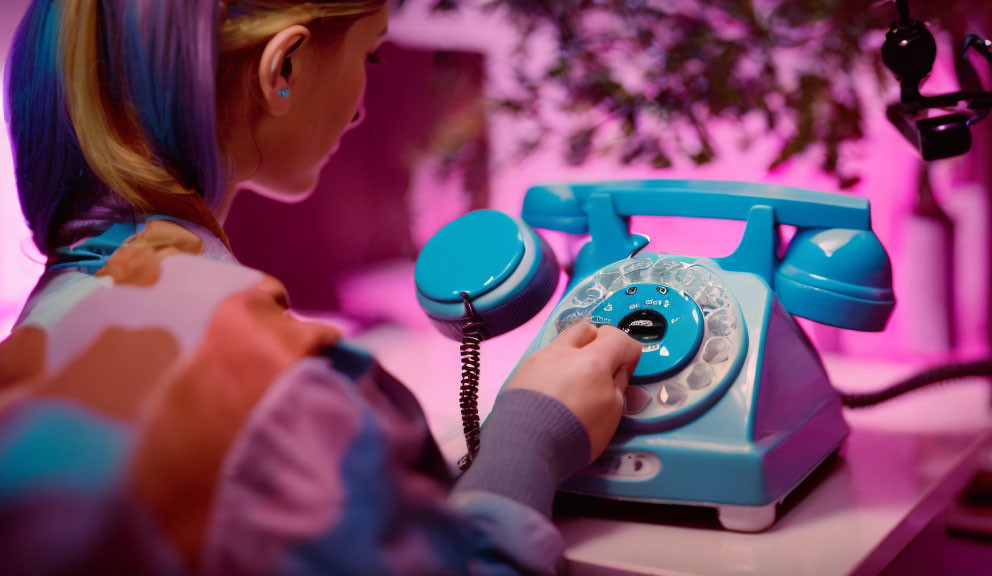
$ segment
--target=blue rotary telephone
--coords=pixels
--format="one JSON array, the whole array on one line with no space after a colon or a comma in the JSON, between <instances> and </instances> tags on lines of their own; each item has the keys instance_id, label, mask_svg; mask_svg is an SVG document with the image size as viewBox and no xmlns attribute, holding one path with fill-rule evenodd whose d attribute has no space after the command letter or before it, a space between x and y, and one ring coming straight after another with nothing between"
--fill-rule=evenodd
<instances>
[{"instance_id":1,"label":"blue rotary telephone","mask_svg":"<svg viewBox=\"0 0 992 576\"><path fill-rule=\"evenodd\" d=\"M716 507L725 529L760 532L774 523L777 505L842 444L848 433L838 393L831 387L817 352L793 316L848 329L882 331L894 307L889 257L871 228L869 202L860 198L771 185L713 181L651 180L536 186L527 192L521 220L492 210L473 211L443 228L428 242L417 261L415 274L419 303L442 332L463 342L462 411L470 457L478 448L478 418L475 409L479 342L517 327L538 313L554 292L559 275L553 252L531 227L591 236L576 258L573 275L562 298L526 353L542 348L579 318L620 328L642 343L642 355L626 393L624 415L619 431L602 457L561 486L564 491L614 499ZM642 252L649 239L629 232L630 215L675 216L745 220L746 228L738 248L726 258L706 258ZM780 251L779 224L798 228L784 252Z\"/></svg>"}]
</instances>

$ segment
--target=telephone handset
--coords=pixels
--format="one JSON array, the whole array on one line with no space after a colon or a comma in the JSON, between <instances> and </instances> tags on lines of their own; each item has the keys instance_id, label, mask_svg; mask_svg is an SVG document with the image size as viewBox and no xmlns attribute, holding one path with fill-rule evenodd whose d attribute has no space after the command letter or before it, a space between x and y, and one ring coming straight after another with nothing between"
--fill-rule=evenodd
<instances>
[{"instance_id":1,"label":"telephone handset","mask_svg":"<svg viewBox=\"0 0 992 576\"><path fill-rule=\"evenodd\" d=\"M575 264L574 280L581 280L602 267L636 253L646 245L646 237L628 234L627 216L678 216L748 221L743 241L731 257L716 260L724 270L755 272L773 287L789 313L830 325L857 330L877 331L883 329L894 305L889 258L871 228L869 201L862 198L765 184L680 180L648 180L638 181L532 187L528 192L523 207L523 220L535 227L581 234L589 232L592 240L580 253ZM777 225L791 225L799 228L783 261L777 261Z\"/></svg>"},{"instance_id":2,"label":"telephone handset","mask_svg":"<svg viewBox=\"0 0 992 576\"><path fill-rule=\"evenodd\" d=\"M830 386L817 353L792 316L855 330L883 330L894 306L889 258L871 228L869 201L859 198L764 184L678 180L649 180L535 186L525 196L522 220L490 210L472 212L443 228L421 251L415 274L419 301L431 319L449 336L463 339L463 352L475 360L463 375L462 406L467 436L479 433L470 416L477 374L477 342L517 327L538 313L554 292L558 275L553 253L530 226L591 236L579 253L565 294L525 354L541 348L579 318L620 328L642 343L642 356L628 388L622 427L601 459L563 485L564 490L607 498L716 506L726 528L748 531L762 530L774 522L776 505L844 441L848 431L841 414L839 396ZM643 252L648 238L629 232L630 215L681 216L746 220L742 241L731 255L717 259ZM780 259L778 225L798 227Z\"/></svg>"}]
</instances>

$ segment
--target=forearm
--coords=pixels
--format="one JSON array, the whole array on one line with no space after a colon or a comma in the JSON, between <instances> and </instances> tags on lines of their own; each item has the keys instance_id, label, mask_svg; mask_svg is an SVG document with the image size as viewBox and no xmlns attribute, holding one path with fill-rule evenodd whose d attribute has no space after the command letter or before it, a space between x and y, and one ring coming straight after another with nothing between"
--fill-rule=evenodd
<instances>
[{"instance_id":1,"label":"forearm","mask_svg":"<svg viewBox=\"0 0 992 576\"><path fill-rule=\"evenodd\" d=\"M590 457L590 443L585 429L575 416L560 402L546 395L529 390L517 389L504 392L499 396L483 430L480 450L472 465L457 482L454 492L484 491L494 493L524 504L549 517L554 494L559 484L587 463Z\"/></svg>"}]
</instances>

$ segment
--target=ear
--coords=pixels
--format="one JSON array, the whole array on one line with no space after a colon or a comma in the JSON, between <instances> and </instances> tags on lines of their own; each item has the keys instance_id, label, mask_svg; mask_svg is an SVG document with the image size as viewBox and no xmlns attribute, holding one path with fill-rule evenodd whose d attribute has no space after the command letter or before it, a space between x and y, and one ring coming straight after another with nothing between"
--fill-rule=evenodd
<instances>
[{"instance_id":1,"label":"ear","mask_svg":"<svg viewBox=\"0 0 992 576\"><path fill-rule=\"evenodd\" d=\"M266 44L259 63L258 80L263 102L267 112L275 116L282 116L289 111L293 98L292 89L296 82L296 77L293 73L292 58L311 38L310 30L301 25L294 25L283 30L277 34ZM279 96L279 91L290 90L289 96Z\"/></svg>"}]
</instances>

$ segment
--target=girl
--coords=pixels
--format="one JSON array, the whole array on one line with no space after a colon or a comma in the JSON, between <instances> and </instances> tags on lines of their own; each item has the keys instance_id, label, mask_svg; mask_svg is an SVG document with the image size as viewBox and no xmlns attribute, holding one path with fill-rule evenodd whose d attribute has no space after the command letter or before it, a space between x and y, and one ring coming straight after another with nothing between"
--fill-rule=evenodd
<instances>
[{"instance_id":1,"label":"girl","mask_svg":"<svg viewBox=\"0 0 992 576\"><path fill-rule=\"evenodd\" d=\"M640 354L640 346L617 329L578 324L524 363L498 399L484 430L481 449L470 470L453 482L413 397L366 354L342 341L333 330L288 316L285 290L275 279L236 263L220 223L239 187L291 201L306 197L344 132L361 120L366 65L387 27L385 0L33 0L20 25L9 55L6 100L21 206L48 266L9 339L0 344L0 564L8 574L323 574L550 573L559 565L563 542L548 518L556 485L600 454L619 423L625 386Z\"/></svg>"}]
</instances>

